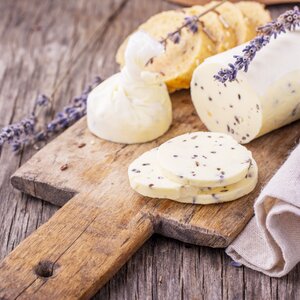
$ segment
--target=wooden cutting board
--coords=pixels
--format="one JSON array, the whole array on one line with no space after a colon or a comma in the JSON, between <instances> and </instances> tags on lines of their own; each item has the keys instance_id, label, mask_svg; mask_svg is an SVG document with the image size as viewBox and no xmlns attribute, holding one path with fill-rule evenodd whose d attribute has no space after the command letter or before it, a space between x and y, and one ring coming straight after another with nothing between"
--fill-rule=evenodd
<instances>
[{"instance_id":1,"label":"wooden cutting board","mask_svg":"<svg viewBox=\"0 0 300 300\"><path fill-rule=\"evenodd\" d=\"M300 137L300 123L297 122L254 141L248 146L259 166L259 184L251 194L239 200L229 203L205 206L175 203L171 201L145 198L131 190L127 177L127 168L130 162L144 152L177 135L191 131L205 130L191 103L188 91L173 95L174 119L172 126L168 133L154 142L140 145L124 145L111 143L97 138L90 134L86 126L86 119L82 119L41 150L15 173L11 179L13 185L21 191L63 207L46 223L18 246L0 265L0 299L62 299L89 298L110 279L113 275L150 236L155 232L189 243L214 247L226 247L239 233L253 215L253 202L263 187L283 162Z\"/></svg>"}]
</instances>

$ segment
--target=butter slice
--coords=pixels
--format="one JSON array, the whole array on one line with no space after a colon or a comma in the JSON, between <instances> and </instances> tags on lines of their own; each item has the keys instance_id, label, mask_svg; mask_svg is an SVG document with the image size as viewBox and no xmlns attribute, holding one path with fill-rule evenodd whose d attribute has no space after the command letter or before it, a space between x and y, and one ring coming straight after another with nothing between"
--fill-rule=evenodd
<instances>
[{"instance_id":1,"label":"butter slice","mask_svg":"<svg viewBox=\"0 0 300 300\"><path fill-rule=\"evenodd\" d=\"M201 188L194 186L180 184L169 179L163 175L157 163L156 156L158 148L156 148L144 153L131 164L128 169L128 174L131 187L137 192L144 196L155 198L169 199L184 203L201 204L208 204L225 202L235 200L251 192L256 186L258 175L258 168L253 158L245 177L237 183L231 185L214 188L204 187L206 188Z\"/></svg>"},{"instance_id":2,"label":"butter slice","mask_svg":"<svg viewBox=\"0 0 300 300\"><path fill-rule=\"evenodd\" d=\"M190 196L184 197L177 199L178 202L187 203L200 204L204 205L205 204L213 204L232 201L240 198L248 194L254 190L257 184L258 180L258 168L256 162L252 159L247 175L243 179L236 183L231 185L215 188L209 188L203 189L198 192L196 196Z\"/></svg>"},{"instance_id":3,"label":"butter slice","mask_svg":"<svg viewBox=\"0 0 300 300\"><path fill-rule=\"evenodd\" d=\"M176 200L182 197L187 197L192 196L197 194L198 187L196 187L181 185L181 184L171 180L164 176L161 171L157 164L156 157L156 153L159 148L155 148L151 150L146 152L132 162L128 169L128 174L131 187L136 191L142 195L154 198L164 198L169 199Z\"/></svg>"},{"instance_id":4,"label":"butter slice","mask_svg":"<svg viewBox=\"0 0 300 300\"><path fill-rule=\"evenodd\" d=\"M252 156L250 152L243 146L237 143L233 138L226 134L205 132L192 132L174 138L166 142L159 147L157 153L157 160L163 174L173 181L183 184L187 184L202 187L214 187L227 185L235 183L239 181L246 176Z\"/></svg>"}]
</instances>

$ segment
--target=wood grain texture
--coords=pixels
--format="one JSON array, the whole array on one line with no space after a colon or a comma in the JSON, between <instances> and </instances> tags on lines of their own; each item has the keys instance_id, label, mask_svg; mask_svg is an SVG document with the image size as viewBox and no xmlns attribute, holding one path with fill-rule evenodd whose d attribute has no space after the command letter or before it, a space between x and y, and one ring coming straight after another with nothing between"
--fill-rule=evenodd
<instances>
[{"instance_id":1,"label":"wood grain texture","mask_svg":"<svg viewBox=\"0 0 300 300\"><path fill-rule=\"evenodd\" d=\"M96 74L106 77L118 69L114 63L114 53L122 39L140 23L156 12L174 7L167 3L159 0L147 1L129 0L118 10L121 1L102 0L100 6L97 0L79 1L10 1L0 0L0 126L18 120L32 109L34 96L39 92L51 93L54 87L64 76L66 70L72 66L72 70L56 93L54 109L58 110L67 103L70 97L79 93L83 86ZM234 268L229 265L229 259L221 250L189 245L156 235L151 238L97 295L94 299L300 299L300 266L282 279L273 279L245 268ZM51 217L58 208L13 190L9 183L9 176L34 153L33 149L24 151L21 156L13 156L6 147L0 155L0 257L3 258L27 236ZM84 51L79 51L97 27L97 36ZM276 14L287 7L272 8ZM74 55L71 63L70 54Z\"/></svg>"},{"instance_id":2,"label":"wood grain texture","mask_svg":"<svg viewBox=\"0 0 300 300\"><path fill-rule=\"evenodd\" d=\"M99 201L99 190L85 194L80 194L69 202L51 218L49 222L42 226L16 248L0 265L0 299L88 299L105 283L153 233L151 221L142 210L143 203L136 203L128 208L125 202L123 206L113 200L108 189L101 196L102 202Z\"/></svg>"}]
</instances>

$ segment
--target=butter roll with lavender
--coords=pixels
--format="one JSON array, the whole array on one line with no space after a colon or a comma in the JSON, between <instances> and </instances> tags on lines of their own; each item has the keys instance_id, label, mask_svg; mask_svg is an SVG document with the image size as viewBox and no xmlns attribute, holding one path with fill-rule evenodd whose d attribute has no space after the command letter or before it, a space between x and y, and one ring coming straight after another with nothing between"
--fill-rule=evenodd
<instances>
[{"instance_id":1,"label":"butter roll with lavender","mask_svg":"<svg viewBox=\"0 0 300 300\"><path fill-rule=\"evenodd\" d=\"M217 80L215 75L230 64L235 56L242 54L246 44L209 58L194 71L191 87L192 100L199 116L209 130L214 131L228 133L241 143L247 143L258 137L292 122L300 118L300 29L293 31L288 31L260 48L246 73L241 71L234 74L234 80Z\"/></svg>"}]
</instances>

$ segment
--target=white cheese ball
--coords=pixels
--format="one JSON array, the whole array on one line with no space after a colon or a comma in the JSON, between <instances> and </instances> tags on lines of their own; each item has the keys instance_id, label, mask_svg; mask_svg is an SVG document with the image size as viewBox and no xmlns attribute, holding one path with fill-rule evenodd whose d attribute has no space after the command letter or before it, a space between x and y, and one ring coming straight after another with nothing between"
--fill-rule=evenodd
<instances>
[{"instance_id":1,"label":"white cheese ball","mask_svg":"<svg viewBox=\"0 0 300 300\"><path fill-rule=\"evenodd\" d=\"M125 66L120 72L112 76L103 82L98 86L89 94L87 104L87 121L89 130L98 137L114 142L129 144L136 143L144 143L155 139L164 134L168 129L172 121L172 109L170 97L166 86L162 80L160 74L143 70L149 60L163 52L163 47L144 32L138 31L130 38L125 55Z\"/></svg>"}]
</instances>

